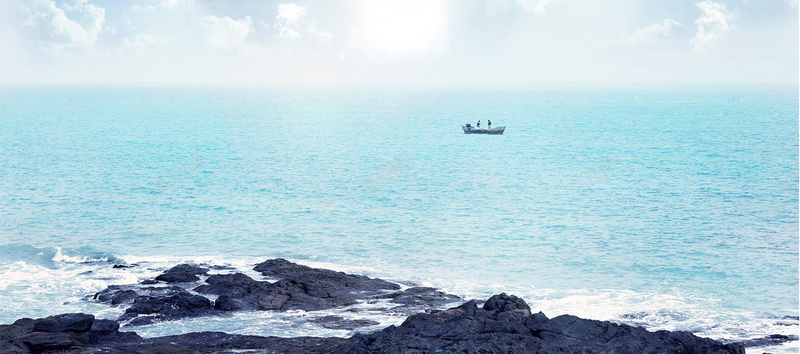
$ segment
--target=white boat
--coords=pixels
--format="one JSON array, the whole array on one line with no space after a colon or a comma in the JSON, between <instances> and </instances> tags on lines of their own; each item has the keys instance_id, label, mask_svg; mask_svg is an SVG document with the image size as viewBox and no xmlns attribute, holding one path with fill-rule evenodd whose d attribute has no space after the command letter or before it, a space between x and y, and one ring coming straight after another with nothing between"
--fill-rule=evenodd
<instances>
[{"instance_id":1,"label":"white boat","mask_svg":"<svg viewBox=\"0 0 800 354\"><path fill-rule=\"evenodd\" d=\"M487 129L480 128L474 127L469 124L465 125L462 125L462 129L465 134L493 134L502 135L506 127L504 126Z\"/></svg>"}]
</instances>

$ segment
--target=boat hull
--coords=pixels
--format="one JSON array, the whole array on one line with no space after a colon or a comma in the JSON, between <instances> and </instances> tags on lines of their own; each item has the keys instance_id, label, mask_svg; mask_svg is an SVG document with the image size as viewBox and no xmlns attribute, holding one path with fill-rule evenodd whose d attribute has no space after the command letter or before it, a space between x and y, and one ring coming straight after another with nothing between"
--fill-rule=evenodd
<instances>
[{"instance_id":1,"label":"boat hull","mask_svg":"<svg viewBox=\"0 0 800 354\"><path fill-rule=\"evenodd\" d=\"M485 134L498 135L502 135L505 129L505 126L492 128L490 129L485 129L473 127L468 127L462 124L462 129L465 134Z\"/></svg>"}]
</instances>

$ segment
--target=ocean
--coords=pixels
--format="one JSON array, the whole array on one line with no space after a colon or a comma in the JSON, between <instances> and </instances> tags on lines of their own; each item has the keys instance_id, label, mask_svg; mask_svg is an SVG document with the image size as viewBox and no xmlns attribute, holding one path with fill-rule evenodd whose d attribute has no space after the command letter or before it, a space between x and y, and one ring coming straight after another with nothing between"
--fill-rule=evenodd
<instances>
[{"instance_id":1,"label":"ocean","mask_svg":"<svg viewBox=\"0 0 800 354\"><path fill-rule=\"evenodd\" d=\"M798 334L798 116L798 87L682 87L674 86L563 87L516 89L309 89L90 87L0 87L0 323L67 312L85 312L113 319L123 311L87 300L110 284L132 284L148 279L181 262L223 265L251 273L254 264L277 256L304 264L410 284L433 286L468 299L484 299L501 291L521 297L534 309L552 317L561 314L640 325L650 329L687 330L701 336L728 341ZM351 331L328 329L296 319L320 314L254 312L230 317L200 318L129 328L146 337L206 330L262 335L349 336ZM505 135L463 135L461 125L478 121L506 127ZM346 316L365 316L380 323L363 332L402 322L403 318L367 311ZM800 353L796 340L768 351ZM113 270L113 264L137 265Z\"/></svg>"}]
</instances>

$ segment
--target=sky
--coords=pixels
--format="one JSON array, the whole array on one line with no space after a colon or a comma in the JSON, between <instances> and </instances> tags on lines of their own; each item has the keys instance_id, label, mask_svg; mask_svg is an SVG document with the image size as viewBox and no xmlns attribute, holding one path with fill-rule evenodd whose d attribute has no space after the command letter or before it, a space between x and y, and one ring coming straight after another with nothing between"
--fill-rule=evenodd
<instances>
[{"instance_id":1,"label":"sky","mask_svg":"<svg viewBox=\"0 0 800 354\"><path fill-rule=\"evenodd\" d=\"M335 0L0 0L0 85L96 83L145 84L364 85L460 86L483 85L533 85L547 83L798 83L798 0Z\"/></svg>"}]
</instances>

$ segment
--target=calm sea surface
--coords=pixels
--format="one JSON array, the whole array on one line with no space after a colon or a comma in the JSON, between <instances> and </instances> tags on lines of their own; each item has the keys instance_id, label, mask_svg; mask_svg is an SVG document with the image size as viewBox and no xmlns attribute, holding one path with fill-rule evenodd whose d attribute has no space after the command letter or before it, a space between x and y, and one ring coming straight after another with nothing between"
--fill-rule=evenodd
<instances>
[{"instance_id":1,"label":"calm sea surface","mask_svg":"<svg viewBox=\"0 0 800 354\"><path fill-rule=\"evenodd\" d=\"M798 332L798 89L656 89L652 88L501 90L303 90L88 88L0 88L0 323L70 311L87 311L112 318L120 314L83 299L111 284L135 283L183 260L250 269L254 263L278 256L309 265L437 287L468 298L483 298L502 291L523 297L535 311L633 323L653 329L680 329L719 339L735 340ZM259 313L242 315L235 320L213 319L182 321L135 329L146 336L185 332L214 327L231 332L270 335L345 335L349 333L296 323L285 315ZM479 121L507 127L503 136L464 135L460 125ZM127 271L111 270L109 262L140 265ZM774 350L798 353L797 342ZM382 325L403 320L374 316Z\"/></svg>"}]
</instances>

